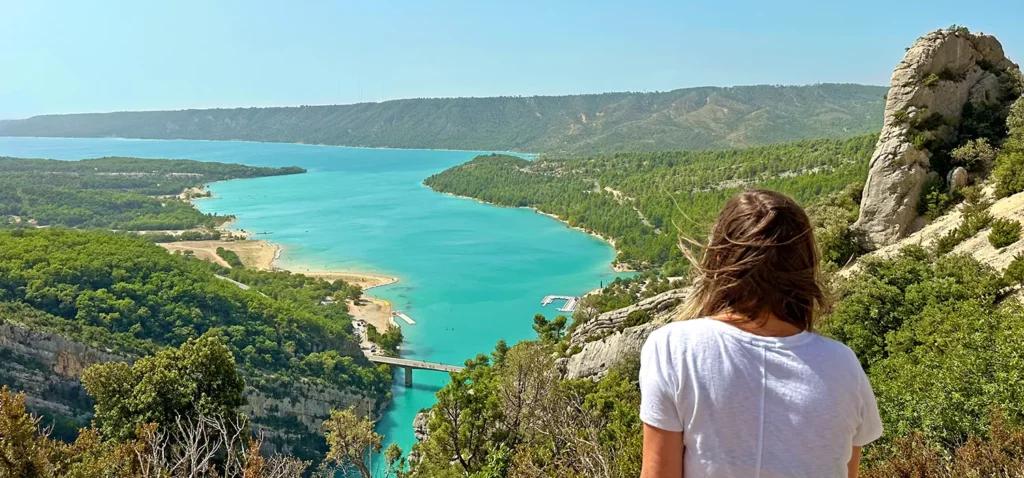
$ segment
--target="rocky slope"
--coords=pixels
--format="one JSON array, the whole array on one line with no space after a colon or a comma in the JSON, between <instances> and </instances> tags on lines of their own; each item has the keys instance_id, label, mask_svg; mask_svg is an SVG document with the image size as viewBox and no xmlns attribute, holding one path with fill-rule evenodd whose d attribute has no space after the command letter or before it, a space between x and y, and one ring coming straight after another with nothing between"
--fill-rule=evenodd
<instances>
[{"instance_id":1,"label":"rocky slope","mask_svg":"<svg viewBox=\"0 0 1024 478\"><path fill-rule=\"evenodd\" d=\"M80 383L81 373L91 365L115 361L133 362L134 358L119 355L68 339L57 333L35 330L13 321L0 324L0 383L26 393L26 403L34 411L46 415L48 425L51 420L66 421L75 426L86 426L92 415L93 402ZM358 415L378 417L384 405L368 397L313 383L300 382L283 390L259 390L249 386L244 393L248 403L242 408L265 433L269 443L289 452L292 443L300 443L320 435L322 422L329 416L330 410L354 407Z\"/></svg>"},{"instance_id":2,"label":"rocky slope","mask_svg":"<svg viewBox=\"0 0 1024 478\"><path fill-rule=\"evenodd\" d=\"M988 238L991 228L986 228L974 236L965 240L952 250L952 254L967 254L997 270L1005 270L1016 254L1024 252L1024 241L1020 241L998 250L989 243ZM951 212L935 220L904 239L872 252L869 256L888 257L895 255L902 248L910 245L931 246L934 241L958 227L962 219L961 207L959 206ZM1024 223L1024 192L996 200L988 210L994 219L1009 219ZM985 193L991 197L993 188L985 188ZM847 269L847 273L852 272L856 267Z\"/></svg>"},{"instance_id":3,"label":"rocky slope","mask_svg":"<svg viewBox=\"0 0 1024 478\"><path fill-rule=\"evenodd\" d=\"M883 128L871 161L859 219L853 228L861 236L864 248L875 249L892 243L911 233L918 214L918 204L922 188L930 174L935 174L932 166L933 152L924 145L935 140L946 141L954 139L965 105L982 106L1005 100L1001 78L1018 67L1005 57L1001 44L992 36L971 34L962 29L934 31L918 39L893 72L885 109Z\"/></svg>"}]
</instances>

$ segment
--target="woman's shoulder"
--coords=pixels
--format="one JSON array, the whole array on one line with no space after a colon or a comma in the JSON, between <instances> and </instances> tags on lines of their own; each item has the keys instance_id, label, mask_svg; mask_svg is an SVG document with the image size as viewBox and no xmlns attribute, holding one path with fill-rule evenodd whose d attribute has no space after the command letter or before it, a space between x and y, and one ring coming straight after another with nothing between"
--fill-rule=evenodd
<instances>
[{"instance_id":1,"label":"woman's shoulder","mask_svg":"<svg viewBox=\"0 0 1024 478\"><path fill-rule=\"evenodd\" d=\"M647 339L648 342L663 343L675 343L695 339L710 334L715 324L712 323L713 319L705 318L697 318L693 319L681 320L668 323L653 331Z\"/></svg>"}]
</instances>

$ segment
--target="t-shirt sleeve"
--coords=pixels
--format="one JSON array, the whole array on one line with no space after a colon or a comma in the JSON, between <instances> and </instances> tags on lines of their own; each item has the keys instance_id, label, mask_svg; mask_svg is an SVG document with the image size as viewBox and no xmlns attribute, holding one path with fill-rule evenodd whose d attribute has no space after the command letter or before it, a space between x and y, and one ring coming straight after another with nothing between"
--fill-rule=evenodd
<instances>
[{"instance_id":1,"label":"t-shirt sleeve","mask_svg":"<svg viewBox=\"0 0 1024 478\"><path fill-rule=\"evenodd\" d=\"M883 427L879 413L876 399L867 376L861 370L861 382L860 391L861 405L860 414L861 422L853 438L853 446L864 446L876 440L882 435Z\"/></svg>"},{"instance_id":2,"label":"t-shirt sleeve","mask_svg":"<svg viewBox=\"0 0 1024 478\"><path fill-rule=\"evenodd\" d=\"M645 423L657 428L669 431L682 432L683 428L678 411L676 398L678 390L677 377L668 348L667 338L664 330L658 330L650 336L643 347L641 353L641 363L639 377L641 392L640 419Z\"/></svg>"}]
</instances>

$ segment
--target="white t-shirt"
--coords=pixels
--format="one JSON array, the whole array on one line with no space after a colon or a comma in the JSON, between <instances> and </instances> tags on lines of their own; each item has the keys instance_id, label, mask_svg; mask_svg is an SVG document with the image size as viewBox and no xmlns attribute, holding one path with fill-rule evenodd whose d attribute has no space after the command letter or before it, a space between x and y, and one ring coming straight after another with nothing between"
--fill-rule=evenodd
<instances>
[{"instance_id":1,"label":"white t-shirt","mask_svg":"<svg viewBox=\"0 0 1024 478\"><path fill-rule=\"evenodd\" d=\"M644 345L641 356L640 383L642 395L640 417L644 423L665 430L683 432L685 478L713 477L758 478L795 477L845 477L853 446L863 446L877 439L883 431L873 391L854 353L842 343L806 331L789 337L766 337L755 335L720 321L706 318L671 323L653 332Z\"/></svg>"}]
</instances>

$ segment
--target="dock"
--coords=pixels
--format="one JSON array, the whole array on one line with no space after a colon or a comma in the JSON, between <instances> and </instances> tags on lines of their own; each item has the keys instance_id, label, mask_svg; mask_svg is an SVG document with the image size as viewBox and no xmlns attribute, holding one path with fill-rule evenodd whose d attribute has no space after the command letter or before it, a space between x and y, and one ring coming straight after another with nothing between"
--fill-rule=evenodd
<instances>
[{"instance_id":1,"label":"dock","mask_svg":"<svg viewBox=\"0 0 1024 478\"><path fill-rule=\"evenodd\" d=\"M551 295L544 297L541 302L541 307L546 306L557 300L564 300L565 304L557 310L560 312L568 312L570 313L575 312L580 298L573 296Z\"/></svg>"},{"instance_id":2,"label":"dock","mask_svg":"<svg viewBox=\"0 0 1024 478\"><path fill-rule=\"evenodd\" d=\"M414 320L407 315L401 311L400 310L398 311L394 311L392 316L396 316L400 318L406 322L410 325L415 325L416 323Z\"/></svg>"}]
</instances>

